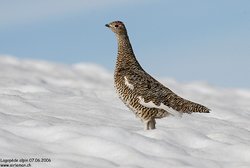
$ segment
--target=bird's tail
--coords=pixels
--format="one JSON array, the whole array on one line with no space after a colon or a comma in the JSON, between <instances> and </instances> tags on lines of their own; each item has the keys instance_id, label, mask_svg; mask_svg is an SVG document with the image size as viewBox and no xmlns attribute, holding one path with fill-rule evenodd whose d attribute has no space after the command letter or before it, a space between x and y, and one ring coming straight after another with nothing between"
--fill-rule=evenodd
<instances>
[{"instance_id":1,"label":"bird's tail","mask_svg":"<svg viewBox=\"0 0 250 168\"><path fill-rule=\"evenodd\" d=\"M184 101L184 103L178 107L181 109L178 109L184 113L191 113L195 112L204 113L210 113L210 109L200 104L187 100L183 99Z\"/></svg>"},{"instance_id":2,"label":"bird's tail","mask_svg":"<svg viewBox=\"0 0 250 168\"><path fill-rule=\"evenodd\" d=\"M177 111L179 111L185 113L191 113L195 112L204 113L209 113L210 111L210 109L200 104L190 101L178 96L179 95L173 94L168 100L168 105Z\"/></svg>"}]
</instances>

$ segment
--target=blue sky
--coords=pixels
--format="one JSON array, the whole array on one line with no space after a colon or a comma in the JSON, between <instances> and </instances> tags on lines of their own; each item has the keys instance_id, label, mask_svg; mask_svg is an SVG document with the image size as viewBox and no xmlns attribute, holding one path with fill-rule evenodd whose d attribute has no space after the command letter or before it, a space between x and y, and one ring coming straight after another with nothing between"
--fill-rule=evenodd
<instances>
[{"instance_id":1,"label":"blue sky","mask_svg":"<svg viewBox=\"0 0 250 168\"><path fill-rule=\"evenodd\" d=\"M173 78L180 82L200 81L204 81L210 84L221 87L235 87L250 88L250 1L246 0L208 0L204 1L196 0L139 0L135 1L131 0L98 0L40 0L36 1L32 0L0 0L0 54L8 54L20 58L37 59L69 64L81 62L91 62L99 64L112 71L115 63L117 49L116 40L114 34L103 25L114 20L119 20L124 21L127 27L131 42L138 59L144 69L154 76Z\"/></svg>"}]
</instances>

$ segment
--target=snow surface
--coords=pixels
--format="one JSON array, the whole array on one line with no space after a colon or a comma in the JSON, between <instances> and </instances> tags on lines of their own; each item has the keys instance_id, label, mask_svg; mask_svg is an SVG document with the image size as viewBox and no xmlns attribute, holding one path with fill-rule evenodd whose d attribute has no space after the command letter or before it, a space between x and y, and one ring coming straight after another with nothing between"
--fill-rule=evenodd
<instances>
[{"instance_id":1,"label":"snow surface","mask_svg":"<svg viewBox=\"0 0 250 168\"><path fill-rule=\"evenodd\" d=\"M197 82L182 84L170 79L161 79L160 81L185 98L201 103L212 109L211 114L185 114L180 118L171 116L157 121L157 129L145 131L141 122L131 111L124 106L115 93L113 86L113 74L97 65L83 63L70 66L31 60L19 60L13 57L0 56L0 158L50 158L52 162L44 163L32 163L32 167L51 168L113 168L117 167L126 168L250 168L250 90L217 88L204 83Z\"/></svg>"}]
</instances>

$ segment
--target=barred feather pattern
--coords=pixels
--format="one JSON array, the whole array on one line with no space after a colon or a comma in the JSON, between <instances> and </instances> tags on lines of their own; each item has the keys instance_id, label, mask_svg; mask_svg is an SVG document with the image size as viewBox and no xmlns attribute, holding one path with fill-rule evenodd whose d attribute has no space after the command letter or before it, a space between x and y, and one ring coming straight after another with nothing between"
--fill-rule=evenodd
<instances>
[{"instance_id":1,"label":"barred feather pattern","mask_svg":"<svg viewBox=\"0 0 250 168\"><path fill-rule=\"evenodd\" d=\"M178 113L193 113L191 112L209 113L210 110L206 107L202 105L185 99L177 95L172 91L163 85L147 73L143 69L140 65L135 56L124 24L118 20L107 25L116 35L118 43L118 52L114 76L114 82L116 90L120 98L124 103L128 107L134 112L136 116L140 118L145 124L145 129L155 129L155 119L166 117L166 116L176 114L170 111L175 111Z\"/></svg>"}]
</instances>

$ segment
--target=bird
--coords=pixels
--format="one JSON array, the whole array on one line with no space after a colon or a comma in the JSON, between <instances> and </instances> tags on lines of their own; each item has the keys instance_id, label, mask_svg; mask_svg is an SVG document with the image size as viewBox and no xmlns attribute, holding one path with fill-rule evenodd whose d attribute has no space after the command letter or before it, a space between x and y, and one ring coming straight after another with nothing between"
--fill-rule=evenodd
<instances>
[{"instance_id":1,"label":"bird","mask_svg":"<svg viewBox=\"0 0 250 168\"><path fill-rule=\"evenodd\" d=\"M171 90L159 82L145 71L141 66L136 58L131 44L129 38L125 24L121 21L114 21L104 25L115 33L117 40L118 46L118 50L117 57L114 74L114 86L117 93L119 97L122 101L136 116L140 118L144 125L144 130L151 130L156 129L156 119L160 119L166 117L170 115L175 116L181 116L184 112L189 114L194 112L205 113L209 113L210 109L202 105L188 100L181 97L176 94Z\"/></svg>"}]
</instances>

